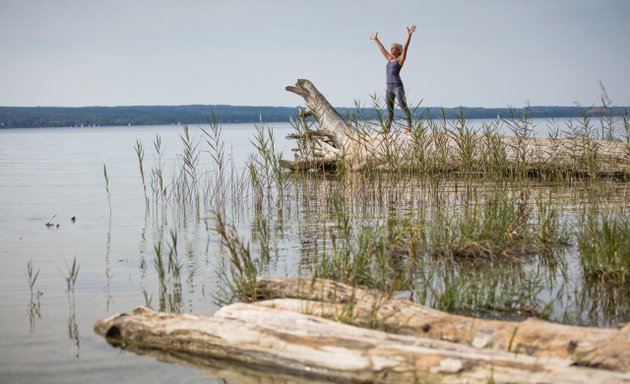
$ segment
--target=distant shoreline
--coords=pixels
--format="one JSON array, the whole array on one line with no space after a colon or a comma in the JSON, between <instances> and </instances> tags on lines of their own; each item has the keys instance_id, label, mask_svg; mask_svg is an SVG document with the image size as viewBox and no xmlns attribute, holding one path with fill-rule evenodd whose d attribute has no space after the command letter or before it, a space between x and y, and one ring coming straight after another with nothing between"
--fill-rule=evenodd
<instances>
[{"instance_id":1,"label":"distant shoreline","mask_svg":"<svg viewBox=\"0 0 630 384\"><path fill-rule=\"evenodd\" d=\"M220 124L237 123L269 123L288 122L297 117L298 107L241 106L219 105L185 105L183 106L146 106L88 107L0 107L0 128L72 127L105 126L172 125L207 124L214 120ZM471 107L442 108L438 107L420 107L415 110L415 116L436 119L455 119L463 116L467 119L521 118L526 116L530 118L557 118L615 116L622 116L630 112L630 107L540 106L531 106L524 108L493 108ZM336 109L344 116L353 116L362 120L377 120L377 112L372 108L353 108L341 107Z\"/></svg>"}]
</instances>

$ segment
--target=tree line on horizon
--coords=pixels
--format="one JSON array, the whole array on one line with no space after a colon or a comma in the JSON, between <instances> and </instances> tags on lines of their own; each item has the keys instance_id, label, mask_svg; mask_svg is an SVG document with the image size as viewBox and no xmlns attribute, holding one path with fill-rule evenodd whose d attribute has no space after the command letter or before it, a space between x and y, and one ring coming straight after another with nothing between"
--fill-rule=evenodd
<instances>
[{"instance_id":1,"label":"tree line on horizon","mask_svg":"<svg viewBox=\"0 0 630 384\"><path fill-rule=\"evenodd\" d=\"M207 124L213 120L221 124L240 123L269 123L288 122L299 114L298 107L272 107L213 105L187 105L185 106L155 106L79 107L0 107L0 128L70 127L93 126L162 125L176 125ZM529 106L522 108L493 108L471 107L442 108L438 107L417 107L414 112L415 118L440 118L455 119L463 116L468 119L481 119L519 117L527 116L529 118L563 118L606 115L611 116L620 116L628 113L628 107L537 106ZM379 116L374 108L336 108L344 116L351 116L366 120L376 120Z\"/></svg>"}]
</instances>

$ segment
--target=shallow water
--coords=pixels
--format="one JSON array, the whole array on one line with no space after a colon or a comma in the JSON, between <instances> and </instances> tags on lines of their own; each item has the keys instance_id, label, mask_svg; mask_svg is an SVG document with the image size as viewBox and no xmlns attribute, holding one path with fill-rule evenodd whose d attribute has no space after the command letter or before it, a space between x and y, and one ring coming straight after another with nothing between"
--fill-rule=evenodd
<instances>
[{"instance_id":1,"label":"shallow water","mask_svg":"<svg viewBox=\"0 0 630 384\"><path fill-rule=\"evenodd\" d=\"M157 134L163 142L165 171L172 167L181 148L182 126L145 126L138 127L0 129L0 258L4 266L0 271L0 310L5 331L0 339L0 371L5 382L183 382L216 381L192 369L157 362L112 348L91 330L95 321L119 312L125 312L145 303L144 291L156 296L158 283L152 262L156 234L150 218L146 218L142 185L134 146L137 139L147 148L146 162L153 163L150 151ZM195 249L197 245L204 245L208 233L192 230L185 233L189 265L201 265L193 271L199 274L188 278L183 296L182 310L211 314L217 309L210 295L217 282L211 267L215 250ZM254 147L250 142L254 129L253 125L228 125L221 130L225 151L241 168ZM25 272L29 259L39 274L35 284L34 308L29 310L31 298ZM66 276L74 258L80 266L73 296L66 292ZM279 149L290 126L281 124L274 127L279 139ZM110 217L103 168L107 168L112 210ZM191 135L200 139L199 131L191 125ZM50 221L54 227L44 225Z\"/></svg>"},{"instance_id":2,"label":"shallow water","mask_svg":"<svg viewBox=\"0 0 630 384\"><path fill-rule=\"evenodd\" d=\"M96 320L146 304L158 309L210 314L216 311L222 282L219 276L224 255L217 236L205 227L213 224L209 207L202 207L198 220L193 213L171 206L160 213L154 206L147 212L138 161L134 148L136 141L141 142L145 150L145 175L149 184L150 170L156 163L153 145L157 134L162 139L165 179L172 180L178 173L182 150L182 126L147 126L139 127L0 129L0 259L4 263L0 273L0 310L5 331L0 339L0 373L6 382L108 382L223 382L210 374L112 348L91 330ZM253 220L255 214L265 217L272 233L271 260L263 266L264 273L279 276L309 274L312 260L322 251L328 231L336 225L332 202L335 192L351 198L344 203L356 222L368 226L391 217L413 216L424 207L435 205L434 195L424 181L403 180L400 185L376 185L358 184L323 176L289 180L282 197L263 201L259 210L251 188L245 188L241 196L232 196L230 217L244 239L250 240L254 253L259 251ZM595 198L614 206L629 205L628 184L602 183L600 197L593 198L591 187L532 184L532 193L544 196L553 192L568 218ZM533 295L539 302L556 301L557 321L567 312L579 311L580 299L574 289L581 279L574 250L569 249L564 257L565 269L540 275L555 282ZM235 182L245 170L246 159L256 151L252 142L256 131L254 125L224 125L221 134L229 180ZM179 257L182 262L181 291L174 289L173 284L161 295L155 265L155 245L160 244L167 250L170 231L177 231ZM440 191L443 202L456 206L473 194L484 194L484 185L469 189L457 182L442 185ZM600 306L595 306L594 314L580 313L567 320L603 323L628 320L627 305L611 319L605 317ZM190 126L191 135L200 146L200 171L212 168L212 159L198 126ZM289 124L273 124L277 151L289 158L291 145L283 138L293 130ZM80 267L74 290L67 291L66 277L74 259ZM25 273L29 260L39 273L31 295ZM533 260L517 271L541 269L540 263ZM111 204L109 209L104 166L107 170ZM208 200L217 196L208 192ZM596 300L590 295L584 302ZM211 169L205 176L214 177ZM610 301L611 294L601 296ZM432 283L439 288L439 279Z\"/></svg>"}]
</instances>

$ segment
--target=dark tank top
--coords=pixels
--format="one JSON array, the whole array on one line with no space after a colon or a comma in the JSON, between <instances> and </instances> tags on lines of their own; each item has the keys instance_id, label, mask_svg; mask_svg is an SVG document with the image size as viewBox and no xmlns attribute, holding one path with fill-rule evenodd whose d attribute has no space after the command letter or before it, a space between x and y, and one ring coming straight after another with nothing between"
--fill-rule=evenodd
<instances>
[{"instance_id":1,"label":"dark tank top","mask_svg":"<svg viewBox=\"0 0 630 384\"><path fill-rule=\"evenodd\" d=\"M402 81L400 77L400 72L402 67L397 59L393 61L388 61L386 68L386 84L402 84Z\"/></svg>"}]
</instances>

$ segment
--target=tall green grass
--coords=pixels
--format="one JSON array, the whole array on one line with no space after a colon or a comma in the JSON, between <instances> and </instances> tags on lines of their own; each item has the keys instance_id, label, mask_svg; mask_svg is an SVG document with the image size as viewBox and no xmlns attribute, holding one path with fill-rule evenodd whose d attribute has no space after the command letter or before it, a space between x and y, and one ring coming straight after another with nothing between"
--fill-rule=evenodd
<instances>
[{"instance_id":1,"label":"tall green grass","mask_svg":"<svg viewBox=\"0 0 630 384\"><path fill-rule=\"evenodd\" d=\"M497 119L474 129L463 115L454 122L444 116L416 120L410 138L413 150L397 157L400 144L390 134L380 150L390 154L387 173L376 167L355 173L341 169L334 173L317 171L289 173L281 168L282 155L277 153L274 130L258 125L251 139L253 151L242 172L226 159L219 126L216 122L196 136L187 127L181 137L184 154L177 156L170 181L162 158L163 146L156 137L152 182L154 215L170 214L168 221L179 227L191 221L206 228L209 244L220 243L220 251L207 257L217 261L219 303L257 300L255 281L262 274L302 275L329 278L355 285L390 292L401 290L414 293L414 300L443 310L494 317L538 316L560 321L603 324L626 316L619 305L602 306L621 290L607 291L585 281L576 285L568 280L567 256L588 252L575 245L581 235L569 229L587 219L575 213L590 207L603 208L611 195L623 200L627 184L593 180L575 178L577 169L590 161L596 162L589 168L595 176L599 169L597 147L589 154L589 142L602 132L590 128L591 121L582 119L573 125L554 127L550 141L560 148L568 139L580 143L570 168L551 158L537 173L523 161L532 149L525 144L532 136L535 128L527 115ZM178 309L168 304L175 268L169 269L169 252L162 248L156 250L155 271L164 283L161 307ZM621 266L608 259L590 263L608 268L592 275L607 285L618 287L628 279L611 274ZM362 135L356 140L365 140L379 128L357 116L353 122ZM301 116L295 121L306 141L311 122ZM515 138L510 141L501 140L506 128ZM302 143L297 153L312 151L312 147ZM595 319L584 315L590 312L603 313ZM579 313L575 318L566 314L573 308ZM270 261L288 260L278 266ZM449 150L448 142L455 143L455 150ZM584 141L575 140L584 131ZM150 294L145 291L145 301L150 302Z\"/></svg>"},{"instance_id":2,"label":"tall green grass","mask_svg":"<svg viewBox=\"0 0 630 384\"><path fill-rule=\"evenodd\" d=\"M627 212L618 214L590 215L581 220L577 230L577 241L582 265L586 278L607 282L623 284L630 284L630 216Z\"/></svg>"}]
</instances>

